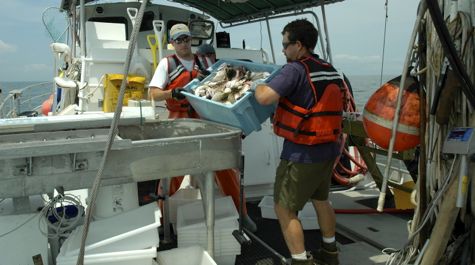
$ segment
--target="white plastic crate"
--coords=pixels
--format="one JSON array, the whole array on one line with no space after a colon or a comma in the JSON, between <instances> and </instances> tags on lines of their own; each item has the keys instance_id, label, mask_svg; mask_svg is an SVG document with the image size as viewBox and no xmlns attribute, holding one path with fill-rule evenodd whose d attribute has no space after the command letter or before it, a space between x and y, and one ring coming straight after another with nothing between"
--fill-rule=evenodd
<instances>
[{"instance_id":1,"label":"white plastic crate","mask_svg":"<svg viewBox=\"0 0 475 265\"><path fill-rule=\"evenodd\" d=\"M215 199L215 229L214 237L215 243L214 256L215 258L223 256L234 256L241 253L241 246L231 233L238 228L238 215L233 202L230 196L220 198ZM205 222L204 211L202 202L196 202L190 204L184 205L178 208L177 219L177 231L178 247L186 247L194 245L199 245L206 249L207 245L207 228Z\"/></svg>"},{"instance_id":2,"label":"white plastic crate","mask_svg":"<svg viewBox=\"0 0 475 265\"><path fill-rule=\"evenodd\" d=\"M237 227L231 229L223 230L219 232L215 230L215 248L214 253L215 257L226 255L237 255L241 253L240 245L231 233L238 228ZM207 238L206 231L199 232L195 232L194 234L191 233L186 236L182 234L178 235L178 247L187 247L195 245L199 245L204 248L208 247L207 246Z\"/></svg>"},{"instance_id":3,"label":"white plastic crate","mask_svg":"<svg viewBox=\"0 0 475 265\"><path fill-rule=\"evenodd\" d=\"M177 230L187 229L204 228L206 227L205 221L205 217L203 203L200 201L188 204L178 207L177 214ZM220 228L220 225L223 224L228 220L236 220L239 218L238 214L231 197L227 195L226 197L216 198L215 201L215 228Z\"/></svg>"},{"instance_id":4,"label":"white plastic crate","mask_svg":"<svg viewBox=\"0 0 475 265\"><path fill-rule=\"evenodd\" d=\"M0 238L0 264L5 265L15 264L30 265L34 265L32 257L33 256L40 254L43 262L47 264L49 255L48 246L48 240L46 236L40 232L40 228L43 231L47 231L47 227L45 222L39 222L40 215L37 213L31 213L27 214L15 214L2 216L0 214L0 234L2 235ZM0 213L3 211L8 212L9 208L13 210L14 206L12 199L5 199L0 206Z\"/></svg>"},{"instance_id":5,"label":"white plastic crate","mask_svg":"<svg viewBox=\"0 0 475 265\"><path fill-rule=\"evenodd\" d=\"M157 263L160 265L181 265L179 264L188 265L217 265L217 264L204 249L200 246L191 246L184 248L178 248L170 250L165 251L161 251L157 253Z\"/></svg>"},{"instance_id":6,"label":"white plastic crate","mask_svg":"<svg viewBox=\"0 0 475 265\"><path fill-rule=\"evenodd\" d=\"M298 216L301 222L302 226L304 230L312 230L319 229L318 218L317 220L317 215L311 202L307 202L301 211L299 211Z\"/></svg>"},{"instance_id":7,"label":"white plastic crate","mask_svg":"<svg viewBox=\"0 0 475 265\"><path fill-rule=\"evenodd\" d=\"M219 256L215 255L215 260L217 264L222 265L234 265L235 263L236 255L230 254L232 255L223 255Z\"/></svg>"},{"instance_id":8,"label":"white plastic crate","mask_svg":"<svg viewBox=\"0 0 475 265\"><path fill-rule=\"evenodd\" d=\"M156 247L150 247L152 248L145 249L113 252L84 255L84 264L87 265L153 265L153 259L157 257ZM77 261L77 256L66 256L58 255L56 261L56 265L76 265Z\"/></svg>"},{"instance_id":9,"label":"white plastic crate","mask_svg":"<svg viewBox=\"0 0 475 265\"><path fill-rule=\"evenodd\" d=\"M86 242L86 254L92 254L123 251L143 249L151 247L158 247L159 243L159 238L157 229L160 224L161 213L156 203L151 203L146 205L115 216L91 222L88 235ZM71 234L63 244L60 250L60 255L65 256L77 256L79 249L83 230L83 226L78 226Z\"/></svg>"},{"instance_id":10,"label":"white plastic crate","mask_svg":"<svg viewBox=\"0 0 475 265\"><path fill-rule=\"evenodd\" d=\"M273 196L264 196L260 202L258 206L260 207L261 211L261 215L263 218L272 219L277 219L277 217L274 210L274 205Z\"/></svg>"},{"instance_id":11,"label":"white plastic crate","mask_svg":"<svg viewBox=\"0 0 475 265\"><path fill-rule=\"evenodd\" d=\"M199 189L193 188L182 188L177 191L171 196L169 198L169 217L170 223L175 224L176 224L177 220L177 210L180 206L199 201L201 201L201 194Z\"/></svg>"}]
</instances>

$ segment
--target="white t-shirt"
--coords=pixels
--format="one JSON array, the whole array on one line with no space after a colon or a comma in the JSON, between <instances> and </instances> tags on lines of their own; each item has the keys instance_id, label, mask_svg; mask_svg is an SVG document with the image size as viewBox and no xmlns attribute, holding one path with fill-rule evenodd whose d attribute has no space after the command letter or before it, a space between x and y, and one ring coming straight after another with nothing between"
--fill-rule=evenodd
<instances>
[{"instance_id":1,"label":"white t-shirt","mask_svg":"<svg viewBox=\"0 0 475 265\"><path fill-rule=\"evenodd\" d=\"M149 87L157 87L163 89L167 86L169 82L168 73L168 62L167 57L161 59L149 84ZM194 59L192 60L186 60L177 56L179 60L183 65L187 71L192 71L193 67ZM211 61L207 56L206 59L208 63L208 65L212 65Z\"/></svg>"}]
</instances>

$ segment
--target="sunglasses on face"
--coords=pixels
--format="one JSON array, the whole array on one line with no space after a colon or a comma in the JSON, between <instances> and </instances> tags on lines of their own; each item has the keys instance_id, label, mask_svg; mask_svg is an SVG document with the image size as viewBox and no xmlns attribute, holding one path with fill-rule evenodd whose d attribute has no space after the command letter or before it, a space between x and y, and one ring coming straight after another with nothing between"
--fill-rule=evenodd
<instances>
[{"instance_id":1,"label":"sunglasses on face","mask_svg":"<svg viewBox=\"0 0 475 265\"><path fill-rule=\"evenodd\" d=\"M287 49L289 45L295 44L297 41L290 41L288 42L282 42L283 49Z\"/></svg>"},{"instance_id":2,"label":"sunglasses on face","mask_svg":"<svg viewBox=\"0 0 475 265\"><path fill-rule=\"evenodd\" d=\"M192 40L191 39L190 37L182 37L184 38L179 38L173 41L177 44L188 43Z\"/></svg>"}]
</instances>

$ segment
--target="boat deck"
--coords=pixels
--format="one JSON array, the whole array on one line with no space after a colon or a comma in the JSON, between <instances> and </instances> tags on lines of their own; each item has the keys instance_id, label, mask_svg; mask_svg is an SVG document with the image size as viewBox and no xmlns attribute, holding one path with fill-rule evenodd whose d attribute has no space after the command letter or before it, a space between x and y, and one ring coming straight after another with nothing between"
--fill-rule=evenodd
<instances>
[{"instance_id":1,"label":"boat deck","mask_svg":"<svg viewBox=\"0 0 475 265\"><path fill-rule=\"evenodd\" d=\"M401 248L406 241L407 237L407 221L413 215L409 213L394 214L380 213L350 214L337 214L337 232L336 237L340 253L340 265L361 264L385 264L387 256L380 251L384 248ZM259 201L251 201L247 203L248 213L255 222L258 228L256 235L278 253L288 258L290 256L281 233L278 221L274 219L262 218L260 208L258 207ZM336 210L349 209L375 209L378 193L377 189L364 189L366 190L335 191L330 194L330 199ZM266 265L281 264L280 260L269 250L257 241L253 240L250 244L241 246L241 255L236 256L235 265ZM319 230L304 230L306 249L312 251L318 250L321 237ZM168 249L176 247L176 243L160 244L160 249ZM386 208L390 208L394 205L389 198Z\"/></svg>"}]
</instances>

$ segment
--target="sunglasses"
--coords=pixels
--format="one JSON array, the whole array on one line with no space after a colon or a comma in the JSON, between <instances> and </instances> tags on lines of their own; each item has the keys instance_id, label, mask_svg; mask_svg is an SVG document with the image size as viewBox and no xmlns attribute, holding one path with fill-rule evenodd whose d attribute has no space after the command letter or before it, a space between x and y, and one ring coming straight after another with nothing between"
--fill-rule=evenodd
<instances>
[{"instance_id":1,"label":"sunglasses","mask_svg":"<svg viewBox=\"0 0 475 265\"><path fill-rule=\"evenodd\" d=\"M287 49L289 45L294 44L298 41L290 41L288 42L282 42L283 49Z\"/></svg>"},{"instance_id":2,"label":"sunglasses","mask_svg":"<svg viewBox=\"0 0 475 265\"><path fill-rule=\"evenodd\" d=\"M190 37L182 37L184 38L179 38L173 41L177 44L188 43L192 40L191 39Z\"/></svg>"}]
</instances>

